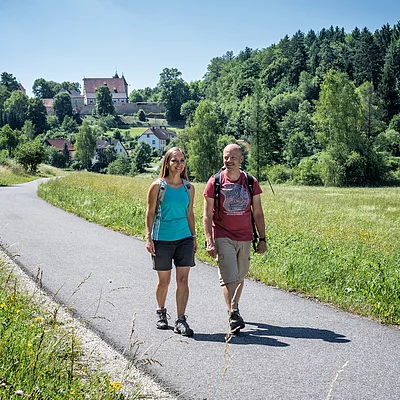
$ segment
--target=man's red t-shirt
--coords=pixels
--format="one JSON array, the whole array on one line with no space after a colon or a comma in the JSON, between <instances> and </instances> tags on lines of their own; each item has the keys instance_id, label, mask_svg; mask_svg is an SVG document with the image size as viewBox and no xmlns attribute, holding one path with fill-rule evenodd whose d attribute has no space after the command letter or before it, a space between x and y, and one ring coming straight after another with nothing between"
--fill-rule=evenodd
<instances>
[{"instance_id":1,"label":"man's red t-shirt","mask_svg":"<svg viewBox=\"0 0 400 400\"><path fill-rule=\"evenodd\" d=\"M250 194L246 182L245 172L241 171L240 178L235 181L231 181L226 175L225 171L222 171L221 176L220 207L218 211L217 199L214 203L213 219L212 224L214 238L227 238L238 241L253 241L253 231L251 219L251 203ZM214 198L214 175L208 181L204 193L204 197ZM253 192L253 196L262 193L261 187L254 177Z\"/></svg>"}]
</instances>

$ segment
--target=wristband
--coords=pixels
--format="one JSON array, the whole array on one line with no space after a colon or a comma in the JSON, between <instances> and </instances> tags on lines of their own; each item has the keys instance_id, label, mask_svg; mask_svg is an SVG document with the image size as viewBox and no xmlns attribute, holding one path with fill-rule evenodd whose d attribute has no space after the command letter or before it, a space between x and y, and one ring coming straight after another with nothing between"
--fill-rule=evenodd
<instances>
[{"instance_id":1,"label":"wristband","mask_svg":"<svg viewBox=\"0 0 400 400\"><path fill-rule=\"evenodd\" d=\"M195 234L191 236L193 237L191 238L196 238L196 234Z\"/></svg>"},{"instance_id":2,"label":"wristband","mask_svg":"<svg viewBox=\"0 0 400 400\"><path fill-rule=\"evenodd\" d=\"M266 243L266 238L264 237L260 238L259 237L259 242L260 242L262 241Z\"/></svg>"}]
</instances>

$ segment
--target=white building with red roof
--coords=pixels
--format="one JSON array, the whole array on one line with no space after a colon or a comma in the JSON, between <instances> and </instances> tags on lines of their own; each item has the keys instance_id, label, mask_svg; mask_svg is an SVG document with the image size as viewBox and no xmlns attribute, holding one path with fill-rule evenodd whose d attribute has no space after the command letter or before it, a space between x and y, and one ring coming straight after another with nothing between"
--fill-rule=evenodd
<instances>
[{"instance_id":1,"label":"white building with red roof","mask_svg":"<svg viewBox=\"0 0 400 400\"><path fill-rule=\"evenodd\" d=\"M112 95L112 99L114 104L119 104L128 103L128 84L125 79L124 75L120 78L117 73L111 78L83 78L83 87L84 105L94 105L96 102L96 93L99 87L104 86L108 87Z\"/></svg>"},{"instance_id":2,"label":"white building with red roof","mask_svg":"<svg viewBox=\"0 0 400 400\"><path fill-rule=\"evenodd\" d=\"M155 149L163 151L167 144L173 139L177 136L175 132L167 129L167 128L162 126L160 127L151 127L146 130L138 139L138 143L143 141L149 144L153 150Z\"/></svg>"}]
</instances>

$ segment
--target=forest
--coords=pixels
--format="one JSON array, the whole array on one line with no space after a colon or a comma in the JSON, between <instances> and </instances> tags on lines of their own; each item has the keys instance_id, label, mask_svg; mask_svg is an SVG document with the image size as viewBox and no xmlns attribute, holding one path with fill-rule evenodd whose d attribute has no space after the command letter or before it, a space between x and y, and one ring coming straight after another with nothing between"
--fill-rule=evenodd
<instances>
[{"instance_id":1,"label":"forest","mask_svg":"<svg viewBox=\"0 0 400 400\"><path fill-rule=\"evenodd\" d=\"M316 32L311 30L306 34L298 30L291 38L287 35L277 43L262 49L245 48L236 55L230 51L209 61L206 74L201 80L188 83L183 80L181 72L176 68L164 68L160 74L160 80L155 88L133 89L129 97L130 102L158 101L165 105L167 122L184 121L184 127L170 146L177 145L185 150L191 175L195 181L203 182L220 167L222 149L228 142L239 141L248 153L244 167L262 181L268 179L274 182L308 185L345 186L397 185L400 181L400 22L392 27L388 23L373 33L365 28L346 33L343 28L333 27ZM4 81L3 72L0 88L0 150L6 148L3 130L5 126L21 130L30 118L34 132L31 139L50 130L44 119L34 121L34 107L40 108L40 91L36 89L35 99L29 99L26 113L17 126L13 121L17 117L11 99L13 92Z\"/></svg>"}]
</instances>

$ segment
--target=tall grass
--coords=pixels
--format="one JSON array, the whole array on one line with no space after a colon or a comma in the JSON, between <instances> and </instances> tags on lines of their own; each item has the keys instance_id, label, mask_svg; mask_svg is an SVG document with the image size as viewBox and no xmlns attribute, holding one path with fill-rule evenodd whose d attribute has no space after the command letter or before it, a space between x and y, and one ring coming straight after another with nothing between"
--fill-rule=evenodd
<instances>
[{"instance_id":1,"label":"tall grass","mask_svg":"<svg viewBox=\"0 0 400 400\"><path fill-rule=\"evenodd\" d=\"M264 255L253 254L251 262L250 276L269 285L273 285L327 302L349 311L373 318L385 323L400 324L400 217L400 188L324 188L276 186L274 196L266 184L263 188L262 200L267 228L268 250ZM152 178L133 178L98 175L90 173L76 173L63 179L55 180L40 186L38 192L40 196L53 204L97 223L143 238L145 233L146 194ZM196 184L195 213L199 250L196 256L201 260L214 263L205 252L202 220L204 184Z\"/></svg>"},{"instance_id":2,"label":"tall grass","mask_svg":"<svg viewBox=\"0 0 400 400\"><path fill-rule=\"evenodd\" d=\"M20 289L17 279L6 265L4 261L0 258L0 399L16 399L25 398L33 400L97 399L102 400L120 400L124 399L122 383L112 380L99 369L92 370L93 364L83 359L82 348L78 337L75 333L74 326L65 325L58 317L58 309L51 310L46 308L36 297L36 292L28 295L26 290ZM129 398L139 398L140 392L139 389Z\"/></svg>"},{"instance_id":3,"label":"tall grass","mask_svg":"<svg viewBox=\"0 0 400 400\"><path fill-rule=\"evenodd\" d=\"M53 167L42 164L40 165L36 174L34 175L26 173L23 167L17 163L12 158L3 163L0 163L0 186L7 186L14 185L31 181L36 179L39 177L51 177L57 175L65 175L62 171Z\"/></svg>"}]
</instances>

